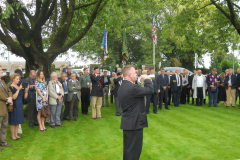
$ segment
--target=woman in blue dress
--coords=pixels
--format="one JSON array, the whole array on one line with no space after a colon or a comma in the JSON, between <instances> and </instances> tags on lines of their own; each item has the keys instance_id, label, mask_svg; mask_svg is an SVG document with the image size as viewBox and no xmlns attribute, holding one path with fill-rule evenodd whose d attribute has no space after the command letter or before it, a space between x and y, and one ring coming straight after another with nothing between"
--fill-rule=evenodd
<instances>
[{"instance_id":1,"label":"woman in blue dress","mask_svg":"<svg viewBox=\"0 0 240 160\"><path fill-rule=\"evenodd\" d=\"M23 98L26 99L27 99L28 95L28 91L29 87L28 87L24 89L22 86L22 84L18 85L20 81L21 78L19 74L15 73L11 76L12 85L8 88L10 88L13 94L13 107L14 107L12 112L10 113L9 114L9 121L12 139L13 140L17 140L21 138L17 135L19 126L19 124L23 124L24 122L23 102Z\"/></svg>"},{"instance_id":2,"label":"woman in blue dress","mask_svg":"<svg viewBox=\"0 0 240 160\"><path fill-rule=\"evenodd\" d=\"M47 105L48 99L48 87L45 81L45 79L44 72L41 70L40 69L37 73L37 75L35 84L35 88L37 92L37 105L36 105L38 113L37 118L39 125L39 131L43 132L47 130L44 123L45 119L45 118L41 116L41 112L43 105Z\"/></svg>"}]
</instances>

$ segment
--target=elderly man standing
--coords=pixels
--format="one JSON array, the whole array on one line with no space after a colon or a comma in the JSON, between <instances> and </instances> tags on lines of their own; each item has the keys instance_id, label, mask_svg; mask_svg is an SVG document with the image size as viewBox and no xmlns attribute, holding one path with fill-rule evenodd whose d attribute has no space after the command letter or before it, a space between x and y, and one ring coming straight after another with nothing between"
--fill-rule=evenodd
<instances>
[{"instance_id":1,"label":"elderly man standing","mask_svg":"<svg viewBox=\"0 0 240 160\"><path fill-rule=\"evenodd\" d=\"M91 94L92 98L92 117L95 121L96 119L96 101L97 103L97 118L104 118L101 115L102 98L103 94L102 87L103 87L103 83L101 83L101 79L103 78L103 74L102 72L99 76L99 69L100 68L96 67L94 69L94 74L90 77L92 82L92 90Z\"/></svg>"},{"instance_id":2,"label":"elderly man standing","mask_svg":"<svg viewBox=\"0 0 240 160\"><path fill-rule=\"evenodd\" d=\"M170 105L172 92L171 89L170 83L171 81L170 82L171 76L170 75L170 71L167 71L168 83L168 105Z\"/></svg>"},{"instance_id":3,"label":"elderly man standing","mask_svg":"<svg viewBox=\"0 0 240 160\"><path fill-rule=\"evenodd\" d=\"M90 94L92 89L90 76L89 76L88 72L88 68L85 68L83 69L84 73L80 78L79 76L79 80L81 88L81 100L82 114L85 115L89 115L88 112L88 108L90 104Z\"/></svg>"},{"instance_id":4,"label":"elderly man standing","mask_svg":"<svg viewBox=\"0 0 240 160\"><path fill-rule=\"evenodd\" d=\"M63 100L61 112L61 121L67 120L67 118L69 115L69 102L67 100L68 94L68 90L67 86L68 82L66 79L67 75L64 71L61 75L61 79L60 77L59 81L62 85L64 90ZM64 113L63 111L64 105L65 106Z\"/></svg>"},{"instance_id":5,"label":"elderly man standing","mask_svg":"<svg viewBox=\"0 0 240 160\"><path fill-rule=\"evenodd\" d=\"M235 103L236 103L235 99L236 93L237 83L237 79L236 75L233 74L233 70L231 69L229 69L229 73L225 78L225 82L224 80L226 90L227 98L227 106L225 107L229 107L230 106L231 98L232 96L232 107L236 108L235 107Z\"/></svg>"},{"instance_id":6,"label":"elderly man standing","mask_svg":"<svg viewBox=\"0 0 240 160\"><path fill-rule=\"evenodd\" d=\"M51 114L50 119L50 126L53 128L59 127L63 127L65 125L61 125L60 116L61 116L62 104L63 100L64 90L61 83L58 81L58 77L56 72L52 72L51 75L51 80L48 84L49 98L49 102Z\"/></svg>"},{"instance_id":7,"label":"elderly man standing","mask_svg":"<svg viewBox=\"0 0 240 160\"><path fill-rule=\"evenodd\" d=\"M111 96L110 94L111 99L110 100L111 104L113 104L113 90L115 86L114 84L114 80L116 77L116 73L114 72L112 72L112 77L110 78L110 82L111 82L109 86L110 88L110 92Z\"/></svg>"},{"instance_id":8,"label":"elderly man standing","mask_svg":"<svg viewBox=\"0 0 240 160\"><path fill-rule=\"evenodd\" d=\"M117 75L117 79L114 79L114 81L115 87L113 91L115 104L116 110L116 116L118 116L122 115L122 110L120 102L118 98L118 93L117 93L120 86L121 86L123 79L122 81L121 73L118 73ZM120 108L120 113L119 111Z\"/></svg>"},{"instance_id":9,"label":"elderly man standing","mask_svg":"<svg viewBox=\"0 0 240 160\"><path fill-rule=\"evenodd\" d=\"M67 69L67 76L68 82L71 78L71 72L72 74L71 66L68 66Z\"/></svg>"},{"instance_id":10,"label":"elderly man standing","mask_svg":"<svg viewBox=\"0 0 240 160\"><path fill-rule=\"evenodd\" d=\"M31 102L28 103L28 115L29 127L32 128L33 128L33 125L38 126L37 116L38 112L37 114L36 103L36 91L35 86L36 76L36 72L35 70L31 70L30 72L30 76L24 80L26 80L26 83L30 84L29 85L29 89L31 94L32 100L31 98Z\"/></svg>"},{"instance_id":11,"label":"elderly man standing","mask_svg":"<svg viewBox=\"0 0 240 160\"><path fill-rule=\"evenodd\" d=\"M212 70L212 75L211 73L207 76L206 81L208 85L209 101L209 107L213 106L212 105L212 101L214 103L214 107L217 107L217 103L218 89L218 83L220 82L220 78L218 74L216 74L217 70L218 69L214 68Z\"/></svg>"},{"instance_id":12,"label":"elderly man standing","mask_svg":"<svg viewBox=\"0 0 240 160\"><path fill-rule=\"evenodd\" d=\"M7 147L11 147L12 145L7 144L6 138L7 134L8 116L7 104L8 105L13 105L12 98L12 93L10 89L7 86L5 82L1 80L1 78L3 75L2 67L0 66L0 151L5 151L3 150L5 149L1 148L2 146Z\"/></svg>"},{"instance_id":13,"label":"elderly man standing","mask_svg":"<svg viewBox=\"0 0 240 160\"><path fill-rule=\"evenodd\" d=\"M187 102L189 105L190 101L190 84L191 78L188 74L188 70L185 70L185 77L188 81L188 85L186 86L187 88L186 92Z\"/></svg>"},{"instance_id":14,"label":"elderly man standing","mask_svg":"<svg viewBox=\"0 0 240 160\"><path fill-rule=\"evenodd\" d=\"M165 109L167 110L171 110L168 107L167 96L168 98L168 89L169 81L168 77L165 73L165 69L161 69L161 73L158 77L158 83L160 86L159 101L159 110L163 109L162 108L163 103L163 99L165 103Z\"/></svg>"},{"instance_id":15,"label":"elderly man standing","mask_svg":"<svg viewBox=\"0 0 240 160\"><path fill-rule=\"evenodd\" d=\"M110 79L107 75L107 71L104 71L103 80L104 84L103 82L103 90L102 103L102 107L104 107L104 99L105 97L106 106L109 107L108 100L109 86L110 82L111 84Z\"/></svg>"},{"instance_id":16,"label":"elderly man standing","mask_svg":"<svg viewBox=\"0 0 240 160\"><path fill-rule=\"evenodd\" d=\"M179 107L179 103L182 87L182 77L179 73L179 69L176 69L175 73L176 74L172 75L171 80L170 87L171 85L171 89L173 92L174 98L173 102L174 100L174 105L175 107Z\"/></svg>"},{"instance_id":17,"label":"elderly man standing","mask_svg":"<svg viewBox=\"0 0 240 160\"><path fill-rule=\"evenodd\" d=\"M202 99L206 99L206 95L205 93L207 92L205 92L207 89L206 77L202 75L202 71L200 70L198 70L198 74L195 76L194 77L192 83L192 88L194 91L193 99L194 97L196 100L196 106L200 106L204 105L201 103L203 102Z\"/></svg>"}]
</instances>

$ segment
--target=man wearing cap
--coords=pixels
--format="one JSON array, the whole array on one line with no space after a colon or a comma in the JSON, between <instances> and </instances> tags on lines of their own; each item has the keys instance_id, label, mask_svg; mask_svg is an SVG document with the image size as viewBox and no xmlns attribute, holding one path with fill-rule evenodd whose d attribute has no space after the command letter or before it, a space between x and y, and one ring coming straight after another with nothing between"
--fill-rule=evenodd
<instances>
[{"instance_id":1,"label":"man wearing cap","mask_svg":"<svg viewBox=\"0 0 240 160\"><path fill-rule=\"evenodd\" d=\"M114 79L114 81L115 87L113 91L114 99L116 110L116 116L118 116L122 115L122 110L120 102L117 95L118 90L122 83L122 80L121 73L117 73L117 79ZM120 113L119 111L120 108Z\"/></svg>"},{"instance_id":2,"label":"man wearing cap","mask_svg":"<svg viewBox=\"0 0 240 160\"><path fill-rule=\"evenodd\" d=\"M92 117L95 121L96 119L96 102L97 104L97 118L104 118L101 115L101 110L102 102L103 90L102 92L103 87L103 83L101 83L101 78L103 78L103 73L99 74L99 68L97 67L94 68L94 73L91 75L92 87L91 97L92 101Z\"/></svg>"}]
</instances>

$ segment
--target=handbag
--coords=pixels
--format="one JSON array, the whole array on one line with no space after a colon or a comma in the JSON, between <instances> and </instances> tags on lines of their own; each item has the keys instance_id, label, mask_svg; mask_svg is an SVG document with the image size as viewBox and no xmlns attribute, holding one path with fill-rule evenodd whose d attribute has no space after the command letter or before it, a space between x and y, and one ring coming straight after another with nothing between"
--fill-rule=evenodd
<instances>
[{"instance_id":1,"label":"handbag","mask_svg":"<svg viewBox=\"0 0 240 160\"><path fill-rule=\"evenodd\" d=\"M217 90L217 86L213 86L215 87L211 87L211 92L216 92Z\"/></svg>"},{"instance_id":2,"label":"handbag","mask_svg":"<svg viewBox=\"0 0 240 160\"><path fill-rule=\"evenodd\" d=\"M12 113L13 111L13 107L14 109L13 105L7 104L8 112L8 113Z\"/></svg>"},{"instance_id":3,"label":"handbag","mask_svg":"<svg viewBox=\"0 0 240 160\"><path fill-rule=\"evenodd\" d=\"M41 117L47 118L50 117L51 113L48 105L43 105L41 112Z\"/></svg>"}]
</instances>

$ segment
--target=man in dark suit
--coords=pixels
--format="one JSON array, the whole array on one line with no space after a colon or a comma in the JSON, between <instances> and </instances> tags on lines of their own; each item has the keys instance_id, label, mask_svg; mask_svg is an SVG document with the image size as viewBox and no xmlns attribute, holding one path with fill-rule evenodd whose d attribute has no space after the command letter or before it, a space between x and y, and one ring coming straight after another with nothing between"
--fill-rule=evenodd
<instances>
[{"instance_id":1,"label":"man in dark suit","mask_svg":"<svg viewBox=\"0 0 240 160\"><path fill-rule=\"evenodd\" d=\"M101 115L101 110L102 102L103 90L102 92L103 87L103 83L102 83L103 81L101 80L103 76L103 72L102 74L101 72L99 76L99 69L100 68L96 67L94 69L94 74L90 76L92 83L92 90L91 94L92 106L92 117L95 121L96 119L96 105L97 107L97 118L104 118Z\"/></svg>"},{"instance_id":2,"label":"man in dark suit","mask_svg":"<svg viewBox=\"0 0 240 160\"><path fill-rule=\"evenodd\" d=\"M173 91L174 97L174 105L175 107L179 107L179 103L182 87L182 77L179 73L179 69L176 69L175 74L171 76L171 90Z\"/></svg>"},{"instance_id":3,"label":"man in dark suit","mask_svg":"<svg viewBox=\"0 0 240 160\"><path fill-rule=\"evenodd\" d=\"M114 82L115 87L113 91L114 99L116 110L116 116L118 116L122 115L122 110L120 102L117 94L118 90L121 85L123 80L122 81L121 73L118 73L117 76L117 78L113 80ZM120 113L119 111L120 109Z\"/></svg>"},{"instance_id":4,"label":"man in dark suit","mask_svg":"<svg viewBox=\"0 0 240 160\"><path fill-rule=\"evenodd\" d=\"M192 92L194 92L192 88L192 82L195 75L197 75L197 70L195 69L193 70L194 74L190 76L188 82L189 80L189 85L190 87L189 88L192 93L192 103L194 106L194 100L193 95L194 93Z\"/></svg>"},{"instance_id":5,"label":"man in dark suit","mask_svg":"<svg viewBox=\"0 0 240 160\"><path fill-rule=\"evenodd\" d=\"M171 76L170 75L170 71L167 71L168 81L168 105L170 105L172 92L171 89L170 82Z\"/></svg>"},{"instance_id":6,"label":"man in dark suit","mask_svg":"<svg viewBox=\"0 0 240 160\"><path fill-rule=\"evenodd\" d=\"M67 69L67 74L66 72L67 76L67 77L68 82L71 78L71 72L72 74L71 66L68 66Z\"/></svg>"},{"instance_id":7,"label":"man in dark suit","mask_svg":"<svg viewBox=\"0 0 240 160\"><path fill-rule=\"evenodd\" d=\"M238 68L237 71L237 90L239 98L239 105L240 103L240 68ZM239 108L240 110L240 105ZM237 101L237 98L236 99Z\"/></svg>"},{"instance_id":8,"label":"man in dark suit","mask_svg":"<svg viewBox=\"0 0 240 160\"><path fill-rule=\"evenodd\" d=\"M62 84L64 91L63 101L62 106L60 119L62 120L60 121L68 120L67 117L69 117L69 102L67 101L68 93L68 87L67 89L68 81L66 79L67 74L64 72L61 74L61 79L60 77L58 81ZM64 105L65 106L64 113L63 111Z\"/></svg>"},{"instance_id":9,"label":"man in dark suit","mask_svg":"<svg viewBox=\"0 0 240 160\"><path fill-rule=\"evenodd\" d=\"M65 66L62 71L62 73L67 73L67 69L68 65L66 63Z\"/></svg>"},{"instance_id":10,"label":"man in dark suit","mask_svg":"<svg viewBox=\"0 0 240 160\"><path fill-rule=\"evenodd\" d=\"M185 77L188 81L188 83L186 87L187 87L186 94L187 100L188 105L190 101L190 86L191 76L188 75L188 70L185 70ZM191 83L192 83L192 82L191 81Z\"/></svg>"},{"instance_id":11,"label":"man in dark suit","mask_svg":"<svg viewBox=\"0 0 240 160\"><path fill-rule=\"evenodd\" d=\"M147 79L147 75L141 75L142 79L145 83L145 87L142 87L138 85L134 84L137 78L134 67L130 66L125 66L123 70L123 75L124 79L123 82L118 91L118 97L121 103L122 109L123 109L123 113L121 123L121 129L123 129L123 141L124 145L123 150L123 160L138 160L140 157L142 148L143 138L143 128L148 127L147 117L146 114L145 109L144 96L151 95L154 93L152 82L150 79Z\"/></svg>"},{"instance_id":12,"label":"man in dark suit","mask_svg":"<svg viewBox=\"0 0 240 160\"><path fill-rule=\"evenodd\" d=\"M163 100L164 98L165 105L165 109L170 110L168 107L168 103L167 99L168 95L168 89L169 81L168 77L165 73L165 70L163 69L161 69L161 73L158 77L158 83L160 86L159 101L159 110L163 109L162 108Z\"/></svg>"},{"instance_id":13,"label":"man in dark suit","mask_svg":"<svg viewBox=\"0 0 240 160\"><path fill-rule=\"evenodd\" d=\"M111 82L109 77L107 75L107 71L104 71L104 74L102 78L103 80L103 90L102 103L102 107L104 107L104 96L105 98L106 106L109 107L108 100L109 86Z\"/></svg>"},{"instance_id":14,"label":"man in dark suit","mask_svg":"<svg viewBox=\"0 0 240 160\"><path fill-rule=\"evenodd\" d=\"M152 84L154 89L154 93L150 95L147 96L146 109L146 113L149 114L149 109L151 101L152 99L153 103L153 113L156 114L157 114L157 100L158 102L157 98L158 94L160 91L160 85L158 83L158 74L154 74L154 68L150 68L149 71L150 73L149 78L150 76L152 80Z\"/></svg>"},{"instance_id":15,"label":"man in dark suit","mask_svg":"<svg viewBox=\"0 0 240 160\"><path fill-rule=\"evenodd\" d=\"M28 115L29 127L32 128L33 128L33 125L38 126L37 116L38 112L37 114L36 103L36 91L35 86L36 76L36 72L35 70L31 70L30 72L30 76L29 77L25 79L27 84L29 84L29 88L31 95L32 99L31 100L28 104Z\"/></svg>"},{"instance_id":16,"label":"man in dark suit","mask_svg":"<svg viewBox=\"0 0 240 160\"><path fill-rule=\"evenodd\" d=\"M117 64L114 71L115 71L116 75L119 67L119 65Z\"/></svg>"}]
</instances>

